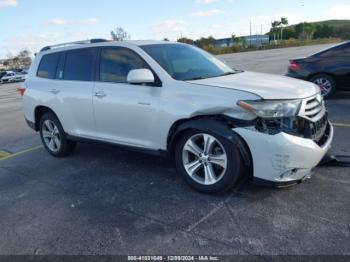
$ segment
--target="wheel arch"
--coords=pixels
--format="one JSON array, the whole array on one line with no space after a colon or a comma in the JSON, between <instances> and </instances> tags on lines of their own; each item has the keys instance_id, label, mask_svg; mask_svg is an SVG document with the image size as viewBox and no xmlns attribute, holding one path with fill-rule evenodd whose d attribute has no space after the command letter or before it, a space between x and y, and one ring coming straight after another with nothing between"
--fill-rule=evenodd
<instances>
[{"instance_id":1,"label":"wheel arch","mask_svg":"<svg viewBox=\"0 0 350 262\"><path fill-rule=\"evenodd\" d=\"M39 127L40 121L41 118L44 114L49 112L53 114L58 118L57 114L50 108L46 106L39 105L38 107L37 105L34 111L35 129L35 131L39 131Z\"/></svg>"},{"instance_id":2,"label":"wheel arch","mask_svg":"<svg viewBox=\"0 0 350 262\"><path fill-rule=\"evenodd\" d=\"M337 84L337 78L335 74L328 72L321 72L323 71L319 72L313 73L308 76L308 81L311 81L312 78L318 75L327 75L333 78L336 84Z\"/></svg>"},{"instance_id":3,"label":"wheel arch","mask_svg":"<svg viewBox=\"0 0 350 262\"><path fill-rule=\"evenodd\" d=\"M251 154L250 149L246 142L239 134L235 133L232 129L238 126L241 126L242 124L241 120L236 120L226 116L222 115L212 115L208 116L198 116L193 118L187 119L181 119L175 122L171 127L169 131L167 142L167 147L168 155L172 157L175 151L176 142L181 136L185 132L191 130L200 130L212 132L217 133L231 141L236 140L239 148L240 153L244 161L244 164L252 170L253 168L253 163Z\"/></svg>"}]
</instances>

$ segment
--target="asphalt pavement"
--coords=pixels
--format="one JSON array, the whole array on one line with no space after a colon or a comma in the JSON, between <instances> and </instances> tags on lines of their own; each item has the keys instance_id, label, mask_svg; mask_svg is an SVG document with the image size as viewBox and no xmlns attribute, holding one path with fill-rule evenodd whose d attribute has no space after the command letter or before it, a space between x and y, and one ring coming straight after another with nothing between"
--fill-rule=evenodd
<instances>
[{"instance_id":1,"label":"asphalt pavement","mask_svg":"<svg viewBox=\"0 0 350 262\"><path fill-rule=\"evenodd\" d=\"M9 156L0 160L0 255L42 254L69 255L160 254L275 255L350 255L350 169L338 167L319 167L314 170L313 177L300 185L285 189L275 189L256 186L245 182L226 194L214 196L203 195L193 191L164 159L118 148L110 145L94 144L79 144L75 153L68 158L58 159L52 157L43 149L38 135L26 126L20 106L20 97L16 90L20 84L0 85L0 150ZM274 50L226 55L225 59L243 69L280 74L286 71L286 57L300 56L316 51L324 46ZM348 93L343 93L327 103L332 121L343 126L336 127L332 153L350 155L350 121L350 102Z\"/></svg>"}]
</instances>

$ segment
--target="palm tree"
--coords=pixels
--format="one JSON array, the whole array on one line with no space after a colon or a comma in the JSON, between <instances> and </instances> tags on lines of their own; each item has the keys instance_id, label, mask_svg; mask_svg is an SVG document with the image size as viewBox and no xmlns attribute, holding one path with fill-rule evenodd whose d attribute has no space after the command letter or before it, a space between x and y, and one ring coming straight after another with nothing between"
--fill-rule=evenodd
<instances>
[{"instance_id":1,"label":"palm tree","mask_svg":"<svg viewBox=\"0 0 350 262\"><path fill-rule=\"evenodd\" d=\"M272 23L271 21L272 30L274 37L274 42L276 42L276 29L281 25L281 21L273 21Z\"/></svg>"},{"instance_id":2,"label":"palm tree","mask_svg":"<svg viewBox=\"0 0 350 262\"><path fill-rule=\"evenodd\" d=\"M288 19L283 17L282 17L280 22L281 28L281 40L283 40L283 29L285 25L286 27L289 23Z\"/></svg>"},{"instance_id":3,"label":"palm tree","mask_svg":"<svg viewBox=\"0 0 350 262\"><path fill-rule=\"evenodd\" d=\"M311 40L313 37L314 32L315 34L315 28L314 24L308 23L304 23L304 31L306 35L306 39Z\"/></svg>"}]
</instances>

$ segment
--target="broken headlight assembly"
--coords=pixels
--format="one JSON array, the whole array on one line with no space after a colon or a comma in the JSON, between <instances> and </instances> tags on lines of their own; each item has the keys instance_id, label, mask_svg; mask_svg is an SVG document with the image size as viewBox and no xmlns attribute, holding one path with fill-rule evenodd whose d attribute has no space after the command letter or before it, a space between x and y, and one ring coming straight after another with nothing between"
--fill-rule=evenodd
<instances>
[{"instance_id":1,"label":"broken headlight assembly","mask_svg":"<svg viewBox=\"0 0 350 262\"><path fill-rule=\"evenodd\" d=\"M297 117L301 104L301 100L261 100L257 101L239 101L238 105L242 108L257 116L255 128L259 131L265 133L273 135L281 132L285 132L291 134L300 136L303 132L302 131L304 128L304 121Z\"/></svg>"},{"instance_id":2,"label":"broken headlight assembly","mask_svg":"<svg viewBox=\"0 0 350 262\"><path fill-rule=\"evenodd\" d=\"M301 100L260 100L258 101L239 101L238 104L239 106L263 119L268 118L266 119L276 118L291 117L295 117L299 110L301 104Z\"/></svg>"}]
</instances>

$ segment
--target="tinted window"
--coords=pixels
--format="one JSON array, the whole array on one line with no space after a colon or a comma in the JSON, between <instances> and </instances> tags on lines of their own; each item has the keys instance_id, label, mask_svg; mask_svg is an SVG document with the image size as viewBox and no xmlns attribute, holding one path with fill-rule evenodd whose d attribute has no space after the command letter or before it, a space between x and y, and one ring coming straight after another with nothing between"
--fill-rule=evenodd
<instances>
[{"instance_id":1,"label":"tinted window","mask_svg":"<svg viewBox=\"0 0 350 262\"><path fill-rule=\"evenodd\" d=\"M341 44L319 52L313 55L313 56L326 57L337 57L348 56L350 51L350 47L348 43L344 44Z\"/></svg>"},{"instance_id":2,"label":"tinted window","mask_svg":"<svg viewBox=\"0 0 350 262\"><path fill-rule=\"evenodd\" d=\"M124 48L106 48L101 50L100 69L100 81L109 82L126 82L129 71L135 69L149 68L145 61L139 56L134 52L128 49Z\"/></svg>"},{"instance_id":3,"label":"tinted window","mask_svg":"<svg viewBox=\"0 0 350 262\"><path fill-rule=\"evenodd\" d=\"M344 55L348 57L350 56L350 46L347 46L342 50Z\"/></svg>"},{"instance_id":4,"label":"tinted window","mask_svg":"<svg viewBox=\"0 0 350 262\"><path fill-rule=\"evenodd\" d=\"M65 53L62 53L62 54L59 59L58 62L56 73L56 79L61 79L61 80L63 79L65 62L65 55L66 57Z\"/></svg>"},{"instance_id":5,"label":"tinted window","mask_svg":"<svg viewBox=\"0 0 350 262\"><path fill-rule=\"evenodd\" d=\"M213 56L197 48L191 46L178 44L162 44L158 45L152 45L142 46L141 48L151 56L155 60L176 80L191 80L208 78L221 76L234 73L234 70Z\"/></svg>"},{"instance_id":6,"label":"tinted window","mask_svg":"<svg viewBox=\"0 0 350 262\"><path fill-rule=\"evenodd\" d=\"M56 53L52 54L44 55L41 60L37 74L38 77L53 79L55 78L57 65L59 57L60 56L59 53Z\"/></svg>"},{"instance_id":7,"label":"tinted window","mask_svg":"<svg viewBox=\"0 0 350 262\"><path fill-rule=\"evenodd\" d=\"M96 55L96 49L88 48L80 49L66 52L65 70L64 68L63 78L66 80L89 81L93 81L94 63Z\"/></svg>"}]
</instances>

